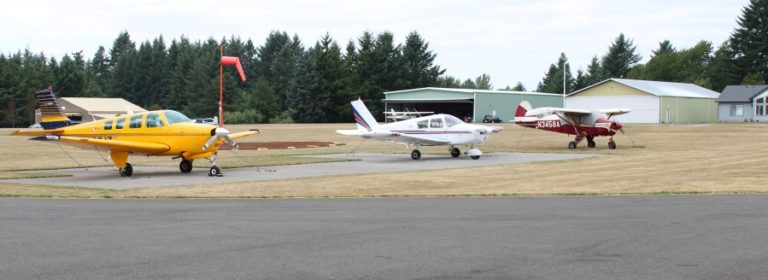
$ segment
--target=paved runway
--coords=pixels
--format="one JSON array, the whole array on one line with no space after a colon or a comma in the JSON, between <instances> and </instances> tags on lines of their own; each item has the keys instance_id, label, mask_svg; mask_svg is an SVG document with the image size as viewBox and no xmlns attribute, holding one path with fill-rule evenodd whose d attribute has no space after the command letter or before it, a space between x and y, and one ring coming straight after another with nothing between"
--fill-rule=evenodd
<instances>
[{"instance_id":1,"label":"paved runway","mask_svg":"<svg viewBox=\"0 0 768 280\"><path fill-rule=\"evenodd\" d=\"M654 197L567 197L356 199L218 200L54 200L0 199L0 279L766 279L768 272L768 196L658 196Z\"/></svg>"},{"instance_id":2,"label":"paved runway","mask_svg":"<svg viewBox=\"0 0 768 280\"><path fill-rule=\"evenodd\" d=\"M207 177L208 168L196 168L189 174L181 174L177 167L157 167L135 166L133 177L120 177L115 169L110 167L51 170L32 172L68 174L72 177L64 177L10 180L2 181L31 184L86 187L97 188L121 189L215 183L287 179L334 175L373 173L405 171L462 168L507 164L527 163L541 161L581 158L594 156L585 154L520 153L493 153L485 154L477 161L465 156L458 158L441 155L424 155L421 160L415 161L405 154L380 154L359 153L352 155L341 154L331 155L313 155L313 157L326 157L353 158L359 161L277 166L265 168L233 168L223 170L224 177Z\"/></svg>"}]
</instances>

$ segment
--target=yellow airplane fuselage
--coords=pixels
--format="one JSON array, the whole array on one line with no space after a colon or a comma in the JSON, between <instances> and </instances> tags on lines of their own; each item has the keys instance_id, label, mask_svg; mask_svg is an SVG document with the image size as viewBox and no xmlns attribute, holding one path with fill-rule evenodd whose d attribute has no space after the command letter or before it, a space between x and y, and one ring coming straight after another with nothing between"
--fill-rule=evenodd
<instances>
[{"instance_id":1,"label":"yellow airplane fuselage","mask_svg":"<svg viewBox=\"0 0 768 280\"><path fill-rule=\"evenodd\" d=\"M169 110L161 110L121 116L49 130L17 130L12 135L23 135L43 137L49 140L57 140L64 144L70 145L85 149L104 151L109 151L116 168L124 168L129 154L135 154L153 156L176 156L190 161L213 156L224 141L219 138L208 147L204 147L206 143L215 134L216 126L193 123L181 113ZM248 131L228 135L233 139L255 134L259 131Z\"/></svg>"}]
</instances>

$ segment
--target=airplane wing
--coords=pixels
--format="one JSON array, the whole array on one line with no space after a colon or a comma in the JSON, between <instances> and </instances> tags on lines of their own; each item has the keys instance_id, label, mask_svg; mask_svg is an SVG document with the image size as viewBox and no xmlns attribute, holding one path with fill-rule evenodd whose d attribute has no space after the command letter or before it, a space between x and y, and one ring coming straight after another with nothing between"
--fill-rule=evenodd
<instances>
[{"instance_id":1,"label":"airplane wing","mask_svg":"<svg viewBox=\"0 0 768 280\"><path fill-rule=\"evenodd\" d=\"M384 141L388 141L407 144L436 145L450 144L450 141L441 139L429 138L412 134L406 134L388 131L371 131L349 130L337 130L336 132L343 135L356 136Z\"/></svg>"},{"instance_id":2,"label":"airplane wing","mask_svg":"<svg viewBox=\"0 0 768 280\"><path fill-rule=\"evenodd\" d=\"M71 136L59 136L57 140L76 146L99 146L114 151L128 151L151 154L164 152L170 149L168 145L159 143L141 142L137 142L118 140L99 139Z\"/></svg>"},{"instance_id":3,"label":"airplane wing","mask_svg":"<svg viewBox=\"0 0 768 280\"><path fill-rule=\"evenodd\" d=\"M547 107L541 107L539 108L533 109L526 112L525 116L533 116L545 114L556 113L563 113L577 115L588 115L592 113L590 110L578 109L563 108Z\"/></svg>"},{"instance_id":4,"label":"airplane wing","mask_svg":"<svg viewBox=\"0 0 768 280\"><path fill-rule=\"evenodd\" d=\"M254 130L244 131L245 132L232 133L227 136L232 139L236 139L252 135L259 134L260 132L260 130L256 129L252 129Z\"/></svg>"},{"instance_id":5,"label":"airplane wing","mask_svg":"<svg viewBox=\"0 0 768 280\"><path fill-rule=\"evenodd\" d=\"M429 138L424 137L411 134L397 134L392 136L387 140L394 142L411 144L430 145L443 145L450 144L450 141L441 139Z\"/></svg>"},{"instance_id":6,"label":"airplane wing","mask_svg":"<svg viewBox=\"0 0 768 280\"><path fill-rule=\"evenodd\" d=\"M625 114L631 112L631 109L625 108L615 108L611 109L603 109L599 110L600 112L605 114L609 116L609 117L618 115Z\"/></svg>"}]
</instances>

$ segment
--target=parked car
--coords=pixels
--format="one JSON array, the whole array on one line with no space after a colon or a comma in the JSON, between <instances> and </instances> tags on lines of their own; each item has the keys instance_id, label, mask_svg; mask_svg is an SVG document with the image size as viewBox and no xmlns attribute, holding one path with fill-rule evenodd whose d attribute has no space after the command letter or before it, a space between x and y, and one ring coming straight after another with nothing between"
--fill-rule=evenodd
<instances>
[{"instance_id":1,"label":"parked car","mask_svg":"<svg viewBox=\"0 0 768 280\"><path fill-rule=\"evenodd\" d=\"M485 115L482 121L484 123L500 123L502 122L498 116L492 115Z\"/></svg>"},{"instance_id":2,"label":"parked car","mask_svg":"<svg viewBox=\"0 0 768 280\"><path fill-rule=\"evenodd\" d=\"M197 123L206 124L210 124L217 125L218 123L218 118L216 117L212 117L214 118L199 118L194 120L196 124Z\"/></svg>"}]
</instances>

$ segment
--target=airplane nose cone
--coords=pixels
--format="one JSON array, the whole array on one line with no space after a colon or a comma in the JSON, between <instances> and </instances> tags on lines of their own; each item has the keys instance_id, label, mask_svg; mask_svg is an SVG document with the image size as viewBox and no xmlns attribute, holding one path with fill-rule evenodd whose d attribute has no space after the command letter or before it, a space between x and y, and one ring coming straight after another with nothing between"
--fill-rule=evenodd
<instances>
[{"instance_id":1,"label":"airplane nose cone","mask_svg":"<svg viewBox=\"0 0 768 280\"><path fill-rule=\"evenodd\" d=\"M230 134L228 133L230 132L226 129L221 127L217 127L215 130L215 134L218 135L222 136Z\"/></svg>"},{"instance_id":2,"label":"airplane nose cone","mask_svg":"<svg viewBox=\"0 0 768 280\"><path fill-rule=\"evenodd\" d=\"M613 124L612 122L611 128L612 126L612 130L617 131L615 130L620 130L623 126L622 124L618 122L614 122Z\"/></svg>"}]
</instances>

